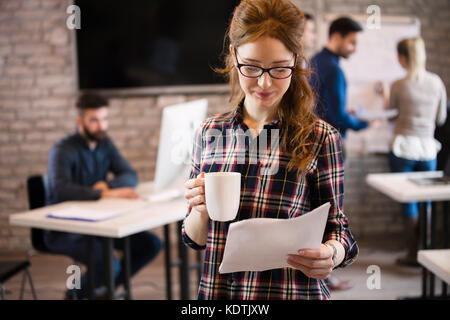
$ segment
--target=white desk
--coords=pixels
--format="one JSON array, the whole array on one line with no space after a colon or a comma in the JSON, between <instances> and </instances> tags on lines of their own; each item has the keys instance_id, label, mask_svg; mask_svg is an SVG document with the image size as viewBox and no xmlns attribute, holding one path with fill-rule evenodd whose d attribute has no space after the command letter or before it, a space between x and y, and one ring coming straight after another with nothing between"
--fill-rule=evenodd
<instances>
[{"instance_id":1,"label":"white desk","mask_svg":"<svg viewBox=\"0 0 450 320\"><path fill-rule=\"evenodd\" d=\"M426 268L432 272L439 278L444 281L448 284L450 284L450 249L443 249L441 250L420 250L418 253L418 262Z\"/></svg>"},{"instance_id":2,"label":"white desk","mask_svg":"<svg viewBox=\"0 0 450 320\"><path fill-rule=\"evenodd\" d=\"M112 238L123 238L128 242L128 236L157 227L164 226L166 241L166 271L171 269L167 262L170 262L169 244L167 240L169 233L168 225L173 222L179 222L183 220L187 211L187 201L183 198L178 198L170 201L150 202L143 200L114 199L110 198L93 201L70 201L10 215L9 221L11 225L48 230L75 233L104 238L107 254L105 258L108 265L105 270L108 279L107 284L110 299L112 298L114 290L112 266ZM90 206L94 205L100 210L107 210L112 207L122 207L128 211L117 217L102 221L93 222L49 218L45 216L53 210L64 208L75 204L79 206ZM188 295L189 290L183 286L189 285L188 279L184 279L187 275L187 253L184 245L180 245L179 250L181 265L180 269L183 275L181 292ZM143 197L147 196L152 189L152 182L140 184L135 190ZM128 287L128 297L131 297L129 290L129 276L125 287ZM129 261L126 267L126 274L129 270ZM125 256L129 253L124 250ZM188 298L182 295L181 299ZM128 255L125 260L130 260ZM130 245L126 243L125 248Z\"/></svg>"},{"instance_id":3,"label":"white desk","mask_svg":"<svg viewBox=\"0 0 450 320\"><path fill-rule=\"evenodd\" d=\"M408 179L413 178L443 177L443 171L435 171L433 172L422 172L400 173L389 173L371 174L367 175L366 180L367 184L375 189L397 201L402 203L413 202L438 201L443 201L450 200L450 184L446 185L425 186L416 184Z\"/></svg>"},{"instance_id":4,"label":"white desk","mask_svg":"<svg viewBox=\"0 0 450 320\"><path fill-rule=\"evenodd\" d=\"M450 201L450 184L444 185L420 185L408 179L413 178L419 178L440 177L444 176L442 171L431 171L429 172L388 173L372 174L367 175L366 180L367 184L387 196L401 203L416 202L439 201ZM432 219L424 204L419 222L422 230L421 235L424 249L429 249L428 239L433 233L433 223L429 231L427 225L429 219ZM423 267L422 292L422 297L427 298L427 270ZM434 280L431 274L430 291L432 296L434 293Z\"/></svg>"},{"instance_id":5,"label":"white desk","mask_svg":"<svg viewBox=\"0 0 450 320\"><path fill-rule=\"evenodd\" d=\"M45 207L11 215L9 220L10 224L19 226L74 233L114 238L120 238L177 221L182 220L186 214L187 210L187 202L183 199L178 199L168 202L152 203L141 200L111 199L97 200L99 210L107 210L110 206L123 207L129 211L117 217L102 221L94 222L49 218L45 216L52 211L62 209L74 205L82 207L88 205L92 208L92 201L69 201Z\"/></svg>"}]
</instances>

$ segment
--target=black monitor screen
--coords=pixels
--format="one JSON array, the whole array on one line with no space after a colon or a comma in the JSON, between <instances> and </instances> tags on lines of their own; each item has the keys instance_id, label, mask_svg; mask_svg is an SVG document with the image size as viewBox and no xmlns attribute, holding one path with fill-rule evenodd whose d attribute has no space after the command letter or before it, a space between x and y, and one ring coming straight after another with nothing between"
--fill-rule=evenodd
<instances>
[{"instance_id":1,"label":"black monitor screen","mask_svg":"<svg viewBox=\"0 0 450 320\"><path fill-rule=\"evenodd\" d=\"M225 33L234 8L240 0L222 0L218 1L206 0L136 0L122 1L100 0L79 0L74 3L81 8L81 29L76 30L77 46L79 87L85 89L132 88L142 87L224 83L224 78L213 71L213 67L223 67L222 56Z\"/></svg>"}]
</instances>

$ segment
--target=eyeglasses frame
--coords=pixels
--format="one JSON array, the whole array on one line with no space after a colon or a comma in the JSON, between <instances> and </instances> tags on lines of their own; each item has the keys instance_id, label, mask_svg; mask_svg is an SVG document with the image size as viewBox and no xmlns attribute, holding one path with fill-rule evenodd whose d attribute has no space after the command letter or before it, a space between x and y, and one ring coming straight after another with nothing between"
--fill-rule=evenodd
<instances>
[{"instance_id":1,"label":"eyeglasses frame","mask_svg":"<svg viewBox=\"0 0 450 320\"><path fill-rule=\"evenodd\" d=\"M285 79L291 77L296 67L295 68L297 61L297 56L298 55L294 54L294 66L280 66L268 68L264 68L259 66L248 64L243 64L239 63L237 56L237 51L235 47L234 49L235 57L237 65L236 66L242 76L255 79L260 77L266 72L268 73L271 78L280 80ZM261 74L257 76L250 76L244 75L240 68L244 66L254 67L262 70ZM291 72L289 76L281 78L274 77L270 72L270 71L274 69L279 69L277 68L282 68L291 69Z\"/></svg>"}]
</instances>

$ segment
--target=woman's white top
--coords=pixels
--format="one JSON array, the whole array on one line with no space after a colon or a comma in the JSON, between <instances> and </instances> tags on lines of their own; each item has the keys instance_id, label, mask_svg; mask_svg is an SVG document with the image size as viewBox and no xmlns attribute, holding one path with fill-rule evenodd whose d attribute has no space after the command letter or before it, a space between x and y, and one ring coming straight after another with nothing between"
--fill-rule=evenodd
<instances>
[{"instance_id":1,"label":"woman's white top","mask_svg":"<svg viewBox=\"0 0 450 320\"><path fill-rule=\"evenodd\" d=\"M398 110L398 116L396 119L393 138L391 142L391 151L398 157L413 160L425 161L434 159L441 148L441 144L434 138L435 127L444 124L447 116L447 98L445 86L440 78L435 74L430 72L426 72L421 80L414 80L407 77L396 81L392 84L390 94L389 104L388 108Z\"/></svg>"}]
</instances>

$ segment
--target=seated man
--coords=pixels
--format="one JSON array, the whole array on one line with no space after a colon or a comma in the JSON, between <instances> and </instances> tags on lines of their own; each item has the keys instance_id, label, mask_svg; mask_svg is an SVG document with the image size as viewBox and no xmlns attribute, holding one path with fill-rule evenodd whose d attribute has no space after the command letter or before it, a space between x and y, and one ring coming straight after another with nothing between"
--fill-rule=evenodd
<instances>
[{"instance_id":1,"label":"seated man","mask_svg":"<svg viewBox=\"0 0 450 320\"><path fill-rule=\"evenodd\" d=\"M95 200L106 197L125 198L138 198L133 188L137 183L137 177L136 173L118 151L111 140L106 134L108 123L108 100L98 95L90 93L81 95L77 102L78 113L77 120L77 129L75 133L62 139L51 149L48 164L49 192L48 203L53 204L70 200ZM55 253L67 255L84 264L88 264L87 237L80 234L72 234L63 232L47 231L44 236L44 240L49 250ZM161 249L162 243L158 237L148 232L141 232L130 237L131 265L130 275L133 275L155 257ZM94 237L95 275L95 288L101 287L104 282L102 244L100 239ZM123 268L119 261L114 257L114 271L116 287L124 282ZM86 298L88 294L87 287L87 275L83 274L81 281L81 289L76 291L78 298ZM113 242L115 249L122 250L122 242L120 238ZM107 175L111 171L114 176L112 180L107 180ZM70 289L66 294L67 298L73 297Z\"/></svg>"}]
</instances>

